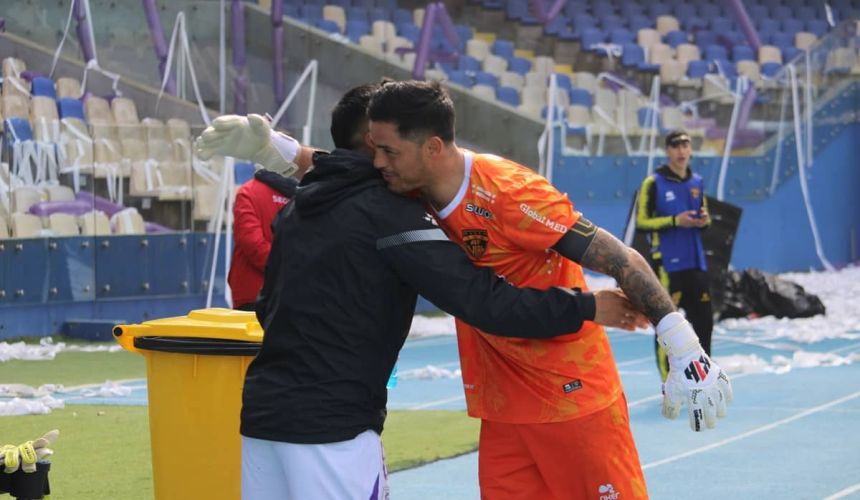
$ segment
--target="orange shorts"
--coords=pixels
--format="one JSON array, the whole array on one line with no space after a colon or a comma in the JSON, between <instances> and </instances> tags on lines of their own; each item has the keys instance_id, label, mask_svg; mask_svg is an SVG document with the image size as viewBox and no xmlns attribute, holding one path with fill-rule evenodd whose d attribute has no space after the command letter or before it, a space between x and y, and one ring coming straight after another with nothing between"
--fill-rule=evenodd
<instances>
[{"instance_id":1,"label":"orange shorts","mask_svg":"<svg viewBox=\"0 0 860 500\"><path fill-rule=\"evenodd\" d=\"M510 424L482 420L479 448L479 480L482 500L609 500L648 499L643 472L630 428L626 399L623 394L610 407L587 416L566 422L529 424Z\"/></svg>"}]
</instances>

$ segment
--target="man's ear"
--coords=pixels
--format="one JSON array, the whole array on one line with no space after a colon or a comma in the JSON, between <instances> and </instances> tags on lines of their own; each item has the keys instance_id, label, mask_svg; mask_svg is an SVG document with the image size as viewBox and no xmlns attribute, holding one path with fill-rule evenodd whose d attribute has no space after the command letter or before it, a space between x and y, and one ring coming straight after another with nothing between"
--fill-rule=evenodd
<instances>
[{"instance_id":1,"label":"man's ear","mask_svg":"<svg viewBox=\"0 0 860 500\"><path fill-rule=\"evenodd\" d=\"M425 142L423 146L425 150L428 155L433 156L440 154L444 148L444 142L440 137L436 136L430 136Z\"/></svg>"}]
</instances>

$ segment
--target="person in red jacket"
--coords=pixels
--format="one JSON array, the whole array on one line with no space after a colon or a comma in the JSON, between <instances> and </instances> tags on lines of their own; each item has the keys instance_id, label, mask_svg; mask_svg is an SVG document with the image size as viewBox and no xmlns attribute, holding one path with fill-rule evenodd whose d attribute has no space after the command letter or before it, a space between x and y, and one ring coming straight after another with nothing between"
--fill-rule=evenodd
<instances>
[{"instance_id":1,"label":"person in red jacket","mask_svg":"<svg viewBox=\"0 0 860 500\"><path fill-rule=\"evenodd\" d=\"M254 178L242 185L238 190L233 210L234 218L233 228L235 241L228 278L228 282L231 289L233 308L242 310L253 311L259 291L262 287L264 271L273 238L271 224L277 213L294 195L297 184L297 179L264 169L256 172Z\"/></svg>"}]
</instances>

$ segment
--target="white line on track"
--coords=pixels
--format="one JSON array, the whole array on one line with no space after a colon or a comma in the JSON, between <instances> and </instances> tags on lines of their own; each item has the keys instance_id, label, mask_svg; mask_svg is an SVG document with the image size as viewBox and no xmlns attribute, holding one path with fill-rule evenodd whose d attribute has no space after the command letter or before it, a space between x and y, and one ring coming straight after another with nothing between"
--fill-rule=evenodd
<instances>
[{"instance_id":1,"label":"white line on track","mask_svg":"<svg viewBox=\"0 0 860 500\"><path fill-rule=\"evenodd\" d=\"M839 491L823 499L824 500L836 500L847 496L853 493L860 491L860 482L854 485Z\"/></svg>"},{"instance_id":2,"label":"white line on track","mask_svg":"<svg viewBox=\"0 0 860 500\"><path fill-rule=\"evenodd\" d=\"M860 391L859 391L815 407L813 407L791 416L731 437L708 445L646 464L642 468L645 470L663 465L694 455L717 448L748 437L767 431L813 414L818 413L832 407L853 399L860 397Z\"/></svg>"}]
</instances>

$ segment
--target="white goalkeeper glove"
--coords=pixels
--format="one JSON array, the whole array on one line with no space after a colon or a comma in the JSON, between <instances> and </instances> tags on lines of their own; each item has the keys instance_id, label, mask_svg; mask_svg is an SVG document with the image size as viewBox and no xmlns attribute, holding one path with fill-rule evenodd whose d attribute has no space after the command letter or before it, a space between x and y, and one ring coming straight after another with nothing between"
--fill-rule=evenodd
<instances>
[{"instance_id":1,"label":"white goalkeeper glove","mask_svg":"<svg viewBox=\"0 0 860 500\"><path fill-rule=\"evenodd\" d=\"M0 458L2 458L4 467L4 472L10 474L16 472L20 465L20 467L24 473L31 473L36 471L37 463L42 460L53 454L53 450L48 447L55 441L59 434L59 430L53 430L48 432L40 438L34 441L28 441L17 446L11 445L5 445L0 448Z\"/></svg>"},{"instance_id":2,"label":"white goalkeeper glove","mask_svg":"<svg viewBox=\"0 0 860 500\"><path fill-rule=\"evenodd\" d=\"M246 117L237 115L226 115L218 117L202 133L195 142L195 149L199 158L207 160L216 155L233 157L254 162L266 169L289 177L299 169L293 161L300 150L300 144L293 138L273 131L268 120L262 116L252 113Z\"/></svg>"},{"instance_id":3,"label":"white goalkeeper glove","mask_svg":"<svg viewBox=\"0 0 860 500\"><path fill-rule=\"evenodd\" d=\"M662 415L669 419L677 418L684 403L688 405L689 421L692 430L699 432L716 426L717 419L726 416L726 407L733 397L731 384L729 378L715 362L704 352L690 323L677 311L664 317L656 327L657 339L667 354L670 367L669 375L663 387Z\"/></svg>"}]
</instances>

